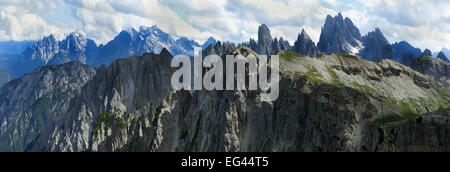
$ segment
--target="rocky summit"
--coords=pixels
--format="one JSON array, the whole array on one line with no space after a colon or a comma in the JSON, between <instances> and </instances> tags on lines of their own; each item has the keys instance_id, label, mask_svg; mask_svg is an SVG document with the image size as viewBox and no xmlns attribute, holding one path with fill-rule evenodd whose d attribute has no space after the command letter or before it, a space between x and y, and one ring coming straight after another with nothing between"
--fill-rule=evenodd
<instances>
[{"instance_id":1,"label":"rocky summit","mask_svg":"<svg viewBox=\"0 0 450 172\"><path fill-rule=\"evenodd\" d=\"M1 92L0 113L2 120L2 145L19 145L13 150L38 151L146 151L155 152L178 151L209 152L226 151L230 152L241 151L398 151L450 151L450 139L445 133L448 129L450 90L429 76L422 74L391 60L382 60L378 63L370 62L348 54L336 53L311 58L289 51L279 51L280 63L280 96L275 102L261 102L262 91L204 91L173 90L170 84L171 75L176 69L169 66L173 56L164 48L160 54L149 53L112 62L108 67L102 66L96 71L79 63L70 63L60 66L43 68L5 85ZM245 46L229 52L234 55L243 53L257 54ZM23 127L31 128L31 134L19 134L24 137L13 137L9 131L27 131ZM53 77L62 84L47 84ZM74 77L71 73L85 73L84 77ZM70 85L72 80L78 81L76 85Z\"/></svg>"},{"instance_id":2,"label":"rocky summit","mask_svg":"<svg viewBox=\"0 0 450 172\"><path fill-rule=\"evenodd\" d=\"M81 35L74 33L72 33L63 40L59 41L52 35L43 38L43 39L32 45L22 53L18 59L16 64L12 67L13 73L17 76L22 76L22 75L33 71L35 69L47 65L63 64L72 61L78 61L82 63L87 63L90 59L91 56L95 56L97 52L97 46L94 41L88 39Z\"/></svg>"},{"instance_id":3,"label":"rocky summit","mask_svg":"<svg viewBox=\"0 0 450 172\"><path fill-rule=\"evenodd\" d=\"M421 55L422 56L426 56L431 57L432 55L432 54L431 50L427 49L425 49Z\"/></svg>"},{"instance_id":4,"label":"rocky summit","mask_svg":"<svg viewBox=\"0 0 450 172\"><path fill-rule=\"evenodd\" d=\"M437 58L438 58L444 61L445 62L450 63L450 61L446 55L445 55L442 51L438 53Z\"/></svg>"},{"instance_id":5,"label":"rocky summit","mask_svg":"<svg viewBox=\"0 0 450 172\"><path fill-rule=\"evenodd\" d=\"M400 41L402 42L399 42L392 44L392 48L394 56L394 60L404 65L409 66L410 66L413 60L420 57L422 53L420 49L418 48L413 47L412 45L405 41Z\"/></svg>"},{"instance_id":6,"label":"rocky summit","mask_svg":"<svg viewBox=\"0 0 450 172\"><path fill-rule=\"evenodd\" d=\"M6 84L0 89L0 151L24 151L26 146L36 139L36 137L40 134L49 126L53 123L63 119L59 112L70 109L70 103L75 96L79 94L81 87L95 75L96 71L94 68L83 64L79 62L71 62L61 65L44 67L36 70L29 74L25 75Z\"/></svg>"},{"instance_id":7,"label":"rocky summit","mask_svg":"<svg viewBox=\"0 0 450 172\"><path fill-rule=\"evenodd\" d=\"M299 34L297 39L292 50L293 51L307 56L314 57L317 55L319 55L319 51L315 44L314 43L304 29L302 29L301 34Z\"/></svg>"},{"instance_id":8,"label":"rocky summit","mask_svg":"<svg viewBox=\"0 0 450 172\"><path fill-rule=\"evenodd\" d=\"M272 47L273 41L269 28L266 26L268 25L262 24L258 29L258 47L257 52L258 54L267 55L271 55L273 51L273 45Z\"/></svg>"},{"instance_id":9,"label":"rocky summit","mask_svg":"<svg viewBox=\"0 0 450 172\"><path fill-rule=\"evenodd\" d=\"M322 28L320 39L317 45L318 48L322 53L329 54L333 52L340 53L345 53L354 54L358 53L362 46L361 39L361 35L358 29L349 18L344 18L340 12L337 16L333 17L329 15L326 18L324 26Z\"/></svg>"},{"instance_id":10,"label":"rocky summit","mask_svg":"<svg viewBox=\"0 0 450 172\"><path fill-rule=\"evenodd\" d=\"M389 43L382 33L379 28L375 29L375 31L371 32L370 32L366 35L362 37L362 41L364 48L357 54L361 57L367 60L378 62L384 59L394 59L394 56L391 45Z\"/></svg>"}]
</instances>

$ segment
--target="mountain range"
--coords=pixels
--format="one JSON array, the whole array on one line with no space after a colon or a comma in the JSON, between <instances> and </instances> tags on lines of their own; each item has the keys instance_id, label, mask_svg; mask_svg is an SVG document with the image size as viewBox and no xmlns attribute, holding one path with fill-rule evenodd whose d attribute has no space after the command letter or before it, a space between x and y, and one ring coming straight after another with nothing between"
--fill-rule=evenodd
<instances>
[{"instance_id":1,"label":"mountain range","mask_svg":"<svg viewBox=\"0 0 450 172\"><path fill-rule=\"evenodd\" d=\"M141 55L146 52L150 52L159 53L164 47L175 55L182 54L192 56L194 47L205 47L208 45L215 45L217 41L211 37L202 45L185 37L181 37L176 40L169 34L163 31L156 26L150 27L140 27L139 30L132 29L122 31L111 41L104 45L97 45L94 41L76 33L72 33L59 42L54 35L50 35L34 43L30 42L30 46L23 51L20 55L12 57L10 56L2 58L5 60L7 59L10 61L3 63L4 67L12 72L17 76L21 76L43 66L50 65L54 65L66 63L72 61L78 61L84 64L89 64L98 67L103 64L107 65L116 59L125 58L130 56Z\"/></svg>"},{"instance_id":2,"label":"mountain range","mask_svg":"<svg viewBox=\"0 0 450 172\"><path fill-rule=\"evenodd\" d=\"M39 67L49 65L62 64L71 61L77 61L97 67L103 64L108 65L116 59L125 58L132 56L140 55L146 52L158 53L164 48L175 55L181 54L193 56L193 47L202 47L205 51L210 45L215 49L214 53L219 52L219 55L223 55L226 51L220 52L219 48L228 51L243 45L247 46L251 49L259 54L271 55L283 50L288 50L312 57L322 54L339 53L346 53L357 56L370 61L378 62L384 59L392 59L402 64L410 66L413 60L422 56L421 50L404 41L398 43L390 44L383 34L381 30L377 28L373 31L363 36L360 34L359 30L348 17L344 18L340 12L337 16L333 17L329 15L327 16L317 45L312 41L307 33L303 29L299 34L297 39L291 47L289 42L282 38L272 38L270 28L266 25L261 25L258 30L258 40L250 39L250 42L238 44L221 42L220 46L230 46L228 47L214 47L219 42L211 37L202 45L185 37L181 37L175 40L171 35L163 31L156 26L125 30L121 32L112 40L104 45L97 45L94 41L79 34L73 33L69 35L64 39L59 41L52 35L46 37L36 42L31 41L19 42L0 42L0 45L5 45L3 49L10 47L11 51L4 51L4 53L11 52L18 54L20 50L24 51L18 55L0 55L0 68L8 70L18 76L31 72ZM443 49L442 53L433 55L433 57L438 57L447 62L448 53L448 49ZM426 56L432 56L428 51ZM207 52L212 52L210 48Z\"/></svg>"},{"instance_id":3,"label":"mountain range","mask_svg":"<svg viewBox=\"0 0 450 172\"><path fill-rule=\"evenodd\" d=\"M0 151L15 151L132 152L140 151L161 152L173 151L184 152L224 152L333 151L337 152L346 151L450 151L449 123L450 119L450 64L444 51L435 55L428 49L422 51L404 41L392 44L386 39L379 27L363 36L350 19L340 15L327 17L317 46L304 29L300 30L296 41L292 45L283 38L273 38L269 27L263 23L258 29L258 40L251 39L247 42L237 44L218 41L211 37L202 45L185 37L175 38L155 26L121 31L113 40L102 46L80 34L72 33L62 40L57 40L52 34L29 46L19 55L9 55L4 64L10 72L0 70L0 107ZM280 59L279 99L272 102L265 102L260 99L268 93L261 90L219 90L207 91L174 90L171 85L171 78L176 69L170 66L175 55L181 54L192 56L194 47L203 47L203 55L217 54L225 60L225 55L241 55L247 58L249 54L278 55Z\"/></svg>"}]
</instances>

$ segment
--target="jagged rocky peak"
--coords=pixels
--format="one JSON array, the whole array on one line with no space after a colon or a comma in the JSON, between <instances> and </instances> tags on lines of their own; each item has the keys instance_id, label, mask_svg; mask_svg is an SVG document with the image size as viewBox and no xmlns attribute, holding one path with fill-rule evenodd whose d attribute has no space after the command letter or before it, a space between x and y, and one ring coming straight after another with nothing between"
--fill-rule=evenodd
<instances>
[{"instance_id":1,"label":"jagged rocky peak","mask_svg":"<svg viewBox=\"0 0 450 172\"><path fill-rule=\"evenodd\" d=\"M30 58L30 60L41 60L47 63L51 58L59 47L58 42L53 34L46 36L44 38L28 48L21 56L23 57L21 58Z\"/></svg>"},{"instance_id":2,"label":"jagged rocky peak","mask_svg":"<svg viewBox=\"0 0 450 172\"><path fill-rule=\"evenodd\" d=\"M445 62L450 62L449 60L443 52L442 51L438 53L440 54L437 55L437 59L438 58L444 61Z\"/></svg>"},{"instance_id":3,"label":"jagged rocky peak","mask_svg":"<svg viewBox=\"0 0 450 172\"><path fill-rule=\"evenodd\" d=\"M291 46L288 41L283 39L283 37L272 39L271 33L270 30L267 25L263 24L258 28L258 39L257 43L254 39L250 39L249 43L244 43L244 45L248 45L250 49L251 49L259 54L264 55L271 55L276 54L280 50L290 50Z\"/></svg>"},{"instance_id":4,"label":"jagged rocky peak","mask_svg":"<svg viewBox=\"0 0 450 172\"><path fill-rule=\"evenodd\" d=\"M222 56L230 52L236 48L236 45L233 43L227 42L223 43L219 41L217 41L217 43L213 46L214 45L209 45L207 48L202 51L202 56L206 57L206 56L214 54L217 55Z\"/></svg>"},{"instance_id":5,"label":"jagged rocky peak","mask_svg":"<svg viewBox=\"0 0 450 172\"><path fill-rule=\"evenodd\" d=\"M343 53L356 54L362 47L361 42L361 35L358 29L348 17L344 19L341 13L336 16L332 18L329 14L327 17L324 25L322 28L321 34L319 42L317 46L320 51L327 54L335 52Z\"/></svg>"},{"instance_id":6,"label":"jagged rocky peak","mask_svg":"<svg viewBox=\"0 0 450 172\"><path fill-rule=\"evenodd\" d=\"M271 55L273 52L273 40L271 35L270 30L267 25L263 24L258 28L258 49L257 53L259 54L266 55Z\"/></svg>"},{"instance_id":7,"label":"jagged rocky peak","mask_svg":"<svg viewBox=\"0 0 450 172\"><path fill-rule=\"evenodd\" d=\"M432 53L431 50L427 49L425 49L421 55L421 56L425 56L432 57Z\"/></svg>"},{"instance_id":8,"label":"jagged rocky peak","mask_svg":"<svg viewBox=\"0 0 450 172\"><path fill-rule=\"evenodd\" d=\"M185 37L182 37L176 40L176 42L177 46L188 52L192 52L192 55L195 47L200 47L200 44L193 40L189 39Z\"/></svg>"},{"instance_id":9,"label":"jagged rocky peak","mask_svg":"<svg viewBox=\"0 0 450 172\"><path fill-rule=\"evenodd\" d=\"M215 38L211 37L210 37L203 43L202 48L205 49L209 46L212 45L214 45L212 46L216 45L217 41Z\"/></svg>"},{"instance_id":10,"label":"jagged rocky peak","mask_svg":"<svg viewBox=\"0 0 450 172\"><path fill-rule=\"evenodd\" d=\"M362 43L364 48L359 52L358 56L359 56L367 60L378 62L384 59L394 59L394 53L393 53L391 45L380 30L381 29L377 28L375 30L362 37Z\"/></svg>"},{"instance_id":11,"label":"jagged rocky peak","mask_svg":"<svg viewBox=\"0 0 450 172\"><path fill-rule=\"evenodd\" d=\"M18 76L22 76L23 74L28 73L39 67L47 65L54 65L66 63L72 61L79 61L83 63L87 63L90 55L96 54L98 48L94 41L86 38L80 34L75 33L71 33L63 40L59 41L52 35L45 37L39 41L35 44L31 46L20 55L19 59L17 64L14 64L13 72Z\"/></svg>"},{"instance_id":12,"label":"jagged rocky peak","mask_svg":"<svg viewBox=\"0 0 450 172\"><path fill-rule=\"evenodd\" d=\"M394 56L395 61L407 66L410 66L413 60L420 57L422 52L421 51L419 48L416 48L411 45L408 42L404 41L400 41L402 42L397 42L393 44L392 45Z\"/></svg>"},{"instance_id":13,"label":"jagged rocky peak","mask_svg":"<svg viewBox=\"0 0 450 172\"><path fill-rule=\"evenodd\" d=\"M314 57L318 55L319 53L318 49L315 44L311 39L304 29L303 28L301 32L298 36L297 40L295 41L293 51L310 57Z\"/></svg>"},{"instance_id":14,"label":"jagged rocky peak","mask_svg":"<svg viewBox=\"0 0 450 172\"><path fill-rule=\"evenodd\" d=\"M280 37L279 43L280 47L279 51L280 50L290 50L291 48L290 43L286 40L283 39L283 37Z\"/></svg>"}]
</instances>

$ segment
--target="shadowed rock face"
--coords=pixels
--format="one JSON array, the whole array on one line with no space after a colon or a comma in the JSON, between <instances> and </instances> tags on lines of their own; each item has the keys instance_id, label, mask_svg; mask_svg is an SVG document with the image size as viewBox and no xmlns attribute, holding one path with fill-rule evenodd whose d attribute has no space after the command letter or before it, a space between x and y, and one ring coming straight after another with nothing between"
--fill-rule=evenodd
<instances>
[{"instance_id":1,"label":"shadowed rock face","mask_svg":"<svg viewBox=\"0 0 450 172\"><path fill-rule=\"evenodd\" d=\"M273 51L273 41L269 28L264 24L258 28L258 48L257 53L263 55L271 55Z\"/></svg>"},{"instance_id":2,"label":"shadowed rock face","mask_svg":"<svg viewBox=\"0 0 450 172\"><path fill-rule=\"evenodd\" d=\"M294 44L294 46L293 51L307 56L314 57L320 53L314 43L306 32L305 32L303 28L301 34L299 34L297 40Z\"/></svg>"},{"instance_id":3,"label":"shadowed rock face","mask_svg":"<svg viewBox=\"0 0 450 172\"><path fill-rule=\"evenodd\" d=\"M423 57L414 60L411 65L411 68L432 78L444 85L446 87L450 87L450 63L444 61L438 58L434 58L429 56L421 56Z\"/></svg>"},{"instance_id":4,"label":"shadowed rock face","mask_svg":"<svg viewBox=\"0 0 450 172\"><path fill-rule=\"evenodd\" d=\"M107 69L105 66L100 67L95 77L80 89L80 94L73 98L68 105L70 108L62 110L58 115L60 117L53 125L49 125L27 149L33 151L84 151L89 150L94 141L92 138L93 131L100 130L107 126L99 126L94 123L106 122L116 119L101 113L116 112L128 112L132 114L141 114L154 107L159 107L162 99L168 95L171 88L170 81L174 68L169 67L172 57L165 48L160 55L145 53L143 56L114 61ZM103 132L97 135L99 137L104 136ZM131 116L129 120L133 120L135 116ZM122 122L122 120L117 118L117 122Z\"/></svg>"},{"instance_id":5,"label":"shadowed rock face","mask_svg":"<svg viewBox=\"0 0 450 172\"><path fill-rule=\"evenodd\" d=\"M437 59L438 58L444 61L445 62L449 63L450 61L449 60L443 52L442 51L438 53L440 54L437 55Z\"/></svg>"},{"instance_id":6,"label":"shadowed rock face","mask_svg":"<svg viewBox=\"0 0 450 172\"><path fill-rule=\"evenodd\" d=\"M57 120L60 116L59 112L69 109L70 100L78 94L81 87L94 76L96 72L94 68L77 62L71 62L61 65L44 67L40 68L29 74L25 75L6 84L0 89L0 151L23 151L27 145L31 142L48 126Z\"/></svg>"},{"instance_id":7,"label":"shadowed rock face","mask_svg":"<svg viewBox=\"0 0 450 172\"><path fill-rule=\"evenodd\" d=\"M159 54L152 54L115 61L107 68L101 67L94 78L86 84L68 105L71 109L66 109L58 113L59 118L43 132L28 146L27 151L199 151L404 151L421 151L448 150L448 145L436 145L448 142L447 136L432 132L432 126L441 131L446 125L436 126L430 120L447 118L439 112L417 124L410 122L424 113L436 111L440 108L435 105L442 99L448 100L450 95L436 94L440 88L429 78L391 60L383 60L379 64L344 55L325 55L318 58L293 57L280 54L281 63L280 98L273 102L262 102L260 98L265 94L261 91L175 91L171 89L170 78L175 69L169 67L172 56L166 50ZM395 141L398 145L393 146L386 140L390 137L392 127L401 126ZM404 141L418 129L417 139ZM232 53L253 52L243 48ZM434 142L424 142L420 138L429 139L433 138ZM405 105L417 107L417 109L407 109Z\"/></svg>"},{"instance_id":8,"label":"shadowed rock face","mask_svg":"<svg viewBox=\"0 0 450 172\"><path fill-rule=\"evenodd\" d=\"M392 46L393 51L395 60L396 61L404 65L409 66L410 66L413 60L420 57L422 53L420 49L414 47L407 42L405 41L400 41L402 42L394 43Z\"/></svg>"},{"instance_id":9,"label":"shadowed rock face","mask_svg":"<svg viewBox=\"0 0 450 172\"><path fill-rule=\"evenodd\" d=\"M425 49L423 53L422 52L421 56L427 56L431 57L432 55L432 54L431 50L427 49Z\"/></svg>"},{"instance_id":10,"label":"shadowed rock face","mask_svg":"<svg viewBox=\"0 0 450 172\"><path fill-rule=\"evenodd\" d=\"M394 59L394 56L391 45L389 43L380 30L380 29L377 28L374 32L370 32L365 36L362 37L362 42L364 47L358 55L367 60L378 62L384 59Z\"/></svg>"},{"instance_id":11,"label":"shadowed rock face","mask_svg":"<svg viewBox=\"0 0 450 172\"><path fill-rule=\"evenodd\" d=\"M392 152L446 152L450 151L450 138L448 134L450 131L450 127L449 123L450 119L450 108L445 109L441 109L435 112L424 114L398 123L387 125L383 127L373 127L369 130L374 133L379 133L374 135L372 139L376 140L379 142L373 146L375 151Z\"/></svg>"}]
</instances>

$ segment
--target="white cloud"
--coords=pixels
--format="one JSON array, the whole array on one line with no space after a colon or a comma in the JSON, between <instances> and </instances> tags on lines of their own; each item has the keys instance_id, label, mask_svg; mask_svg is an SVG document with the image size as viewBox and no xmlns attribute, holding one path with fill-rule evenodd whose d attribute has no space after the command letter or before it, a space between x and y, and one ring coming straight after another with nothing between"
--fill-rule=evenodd
<instances>
[{"instance_id":1,"label":"white cloud","mask_svg":"<svg viewBox=\"0 0 450 172\"><path fill-rule=\"evenodd\" d=\"M445 0L436 0L432 1L424 0L398 0L394 1L386 0L358 0L363 6L352 11L345 12L343 13L351 16L355 24L359 25L360 29L365 33L377 27L381 29L389 41L393 42L405 40L422 49L428 48L434 51L438 51L443 47L450 47L450 38L449 34L450 28L450 2ZM356 14L357 12L358 17L352 17Z\"/></svg>"},{"instance_id":2,"label":"white cloud","mask_svg":"<svg viewBox=\"0 0 450 172\"><path fill-rule=\"evenodd\" d=\"M38 39L43 35L48 35L52 33L60 33L63 29L48 23L38 15L24 8L17 6L2 6L0 9L1 10L0 15L0 40L15 40Z\"/></svg>"},{"instance_id":3,"label":"white cloud","mask_svg":"<svg viewBox=\"0 0 450 172\"><path fill-rule=\"evenodd\" d=\"M445 47L450 47L450 13L448 0L436 0L432 1L418 0L359 0L355 1L343 0L246 0L194 0L190 1L180 0L40 0L31 1L27 0L1 0L0 5L0 40L20 40L39 39L48 34L53 33L62 38L62 36L74 31L79 32L101 43L109 41L122 30L133 27L157 25L162 29L176 36L185 36L201 42L212 36L220 40L228 40L237 42L248 41L248 38L257 38L257 29L260 24L267 24L271 29L273 36L286 38L292 44L303 27L315 42L319 40L321 28L327 15L336 15L338 11L342 11L344 16L351 18L360 29L362 35L379 27L391 42L405 40L423 49L429 48L435 51Z\"/></svg>"}]
</instances>

